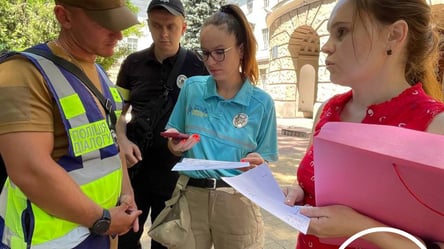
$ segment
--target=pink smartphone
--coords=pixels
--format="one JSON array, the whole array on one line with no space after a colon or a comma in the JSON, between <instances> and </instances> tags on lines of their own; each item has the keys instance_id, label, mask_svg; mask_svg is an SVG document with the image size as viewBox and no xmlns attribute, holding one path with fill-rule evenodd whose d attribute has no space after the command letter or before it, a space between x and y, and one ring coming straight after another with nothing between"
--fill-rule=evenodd
<instances>
[{"instance_id":1,"label":"pink smartphone","mask_svg":"<svg viewBox=\"0 0 444 249\"><path fill-rule=\"evenodd\" d=\"M190 136L187 134L185 134L177 132L161 132L160 135L166 138L181 139L186 139Z\"/></svg>"}]
</instances>

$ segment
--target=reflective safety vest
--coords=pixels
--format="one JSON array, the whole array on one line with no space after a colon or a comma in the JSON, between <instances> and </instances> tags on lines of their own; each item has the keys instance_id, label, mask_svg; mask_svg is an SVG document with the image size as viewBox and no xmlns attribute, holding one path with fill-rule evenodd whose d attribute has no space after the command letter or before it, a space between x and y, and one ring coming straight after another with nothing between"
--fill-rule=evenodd
<instances>
[{"instance_id":1,"label":"reflective safety vest","mask_svg":"<svg viewBox=\"0 0 444 249\"><path fill-rule=\"evenodd\" d=\"M80 81L70 73L54 64L52 61L31 53L20 53L31 61L42 74L58 105L69 140L69 146L68 153L60 158L57 163L64 168L85 194L99 205L105 208L110 208L116 205L121 191L122 169L117 147L114 140L106 119L98 107L92 95ZM109 237L91 235L88 228L56 217L47 213L31 202L19 188L8 177L0 197L0 248L25 249L29 248L36 249L109 248ZM119 117L122 106L122 100L119 94L102 69L97 66L104 96L110 100ZM40 49L50 50L45 44L36 46Z\"/></svg>"}]
</instances>

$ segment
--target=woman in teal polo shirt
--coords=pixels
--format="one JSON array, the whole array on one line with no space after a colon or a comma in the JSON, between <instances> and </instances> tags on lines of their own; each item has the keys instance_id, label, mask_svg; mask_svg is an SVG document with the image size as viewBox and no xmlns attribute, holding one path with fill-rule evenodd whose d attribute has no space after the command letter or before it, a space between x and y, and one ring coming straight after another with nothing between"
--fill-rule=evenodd
<instances>
[{"instance_id":1,"label":"woman in teal polo shirt","mask_svg":"<svg viewBox=\"0 0 444 249\"><path fill-rule=\"evenodd\" d=\"M250 26L245 16L237 5L225 5L205 22L202 28L200 39L202 48L197 51L211 76L197 76L189 78L182 89L175 107L167 125L168 131L176 131L195 135L179 142L169 141L169 147L172 153L189 158L228 161L250 161L250 168L278 158L276 120L274 102L268 94L255 86L258 75L258 66L255 57L257 44ZM194 249L210 249L213 245L219 249L230 249L263 248L264 238L263 221L259 207L224 183L220 178L226 176L234 176L243 172L235 169L220 170L185 171L180 173L190 177L185 195L189 204L191 215L191 225L196 245Z\"/></svg>"}]
</instances>

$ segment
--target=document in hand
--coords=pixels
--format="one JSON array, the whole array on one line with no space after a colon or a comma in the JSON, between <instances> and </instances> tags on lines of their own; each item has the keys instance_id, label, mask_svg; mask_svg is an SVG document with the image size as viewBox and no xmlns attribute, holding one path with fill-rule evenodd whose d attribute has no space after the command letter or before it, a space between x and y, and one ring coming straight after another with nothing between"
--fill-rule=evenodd
<instances>
[{"instance_id":1,"label":"document in hand","mask_svg":"<svg viewBox=\"0 0 444 249\"><path fill-rule=\"evenodd\" d=\"M232 177L223 177L222 179L243 195L270 213L288 224L302 233L306 234L308 229L309 223L310 222L309 218L299 213L300 206L290 207L284 203L285 197L281 189L272 174L269 168L266 164L263 164L239 175Z\"/></svg>"},{"instance_id":2,"label":"document in hand","mask_svg":"<svg viewBox=\"0 0 444 249\"><path fill-rule=\"evenodd\" d=\"M404 128L389 126L336 122L332 122L325 125L314 139L315 177L316 201L318 206L341 204L349 206L362 213L390 226L400 229L424 239L435 241L444 241L444 136ZM336 240L332 243L342 243L343 240Z\"/></svg>"},{"instance_id":3,"label":"document in hand","mask_svg":"<svg viewBox=\"0 0 444 249\"><path fill-rule=\"evenodd\" d=\"M183 158L183 160L175 165L172 169L172 171L182 171L199 170L203 170L226 169L235 169L247 167L249 166L249 162L239 162L223 161L213 160L199 159L187 158Z\"/></svg>"}]
</instances>

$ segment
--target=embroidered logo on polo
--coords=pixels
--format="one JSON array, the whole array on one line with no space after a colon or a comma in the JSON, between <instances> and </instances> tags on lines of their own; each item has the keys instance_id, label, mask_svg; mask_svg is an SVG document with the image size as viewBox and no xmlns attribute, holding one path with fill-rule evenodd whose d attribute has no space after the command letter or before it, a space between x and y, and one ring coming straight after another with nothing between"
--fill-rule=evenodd
<instances>
[{"instance_id":1,"label":"embroidered logo on polo","mask_svg":"<svg viewBox=\"0 0 444 249\"><path fill-rule=\"evenodd\" d=\"M187 78L187 76L182 74L178 76L176 80L176 84L179 89L181 89L183 87L184 83Z\"/></svg>"},{"instance_id":2,"label":"embroidered logo on polo","mask_svg":"<svg viewBox=\"0 0 444 249\"><path fill-rule=\"evenodd\" d=\"M70 136L69 136L73 145L74 155L77 156L83 155L90 152L101 149L114 144L114 141L109 128L105 120L101 120L93 123L80 126L69 130Z\"/></svg>"},{"instance_id":3,"label":"embroidered logo on polo","mask_svg":"<svg viewBox=\"0 0 444 249\"><path fill-rule=\"evenodd\" d=\"M237 113L239 114L235 115L232 122L235 127L237 128L241 128L246 126L248 122L248 115L244 113Z\"/></svg>"},{"instance_id":4,"label":"embroidered logo on polo","mask_svg":"<svg viewBox=\"0 0 444 249\"><path fill-rule=\"evenodd\" d=\"M195 105L194 106L190 106L187 110L187 114L188 113L194 116L201 117L208 117L208 112L206 108L201 106Z\"/></svg>"}]
</instances>

